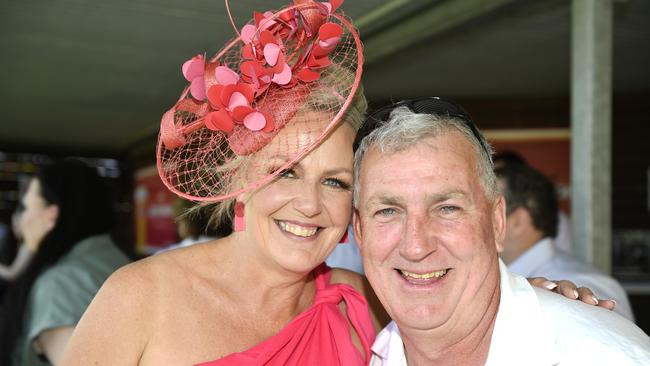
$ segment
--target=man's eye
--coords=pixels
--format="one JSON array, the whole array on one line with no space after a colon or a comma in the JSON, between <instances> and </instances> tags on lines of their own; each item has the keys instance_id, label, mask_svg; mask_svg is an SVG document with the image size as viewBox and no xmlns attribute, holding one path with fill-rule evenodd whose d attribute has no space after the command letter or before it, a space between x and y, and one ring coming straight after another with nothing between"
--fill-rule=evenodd
<instances>
[{"instance_id":1,"label":"man's eye","mask_svg":"<svg viewBox=\"0 0 650 366\"><path fill-rule=\"evenodd\" d=\"M448 215L453 214L459 211L461 209L459 208L460 207L447 205L440 208L441 213L445 215Z\"/></svg>"},{"instance_id":2,"label":"man's eye","mask_svg":"<svg viewBox=\"0 0 650 366\"><path fill-rule=\"evenodd\" d=\"M385 208L380 210L379 210L374 214L381 216L391 216L395 214L396 212L397 211L393 208Z\"/></svg>"}]
</instances>

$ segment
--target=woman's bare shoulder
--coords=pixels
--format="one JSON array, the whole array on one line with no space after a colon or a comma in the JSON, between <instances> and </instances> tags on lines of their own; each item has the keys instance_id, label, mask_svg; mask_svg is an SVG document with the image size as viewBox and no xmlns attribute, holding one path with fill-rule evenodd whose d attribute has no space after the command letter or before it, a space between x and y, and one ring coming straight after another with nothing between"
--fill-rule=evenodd
<instances>
[{"instance_id":1,"label":"woman's bare shoulder","mask_svg":"<svg viewBox=\"0 0 650 366\"><path fill-rule=\"evenodd\" d=\"M332 272L330 283L340 283L347 284L355 288L359 292L363 293L367 284L365 277L355 272L349 270L338 268L331 268L331 274Z\"/></svg>"},{"instance_id":2,"label":"woman's bare shoulder","mask_svg":"<svg viewBox=\"0 0 650 366\"><path fill-rule=\"evenodd\" d=\"M66 365L113 364L118 361L136 364L141 356L152 333L152 326L158 300L156 284L158 282L154 263L147 258L127 265L117 270L106 280L78 323L68 345L62 364Z\"/></svg>"}]
</instances>

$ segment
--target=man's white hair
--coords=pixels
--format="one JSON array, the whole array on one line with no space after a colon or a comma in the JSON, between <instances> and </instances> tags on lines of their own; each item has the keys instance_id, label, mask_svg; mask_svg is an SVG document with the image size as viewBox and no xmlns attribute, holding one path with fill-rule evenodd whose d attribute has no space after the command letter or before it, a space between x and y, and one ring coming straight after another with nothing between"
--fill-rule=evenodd
<instances>
[{"instance_id":1,"label":"man's white hair","mask_svg":"<svg viewBox=\"0 0 650 366\"><path fill-rule=\"evenodd\" d=\"M359 177L364 156L371 148L375 148L381 153L393 153L405 150L428 138L434 138L452 130L456 130L462 134L471 145L477 157L477 167L481 183L486 195L490 200L494 200L498 193L492 159L493 149L481 134L478 139L468 126L466 122L458 118L441 115L416 113L405 107L398 107L391 112L388 121L384 122L363 139L355 153L354 170L354 185L353 198L354 206L358 208L360 182Z\"/></svg>"}]
</instances>

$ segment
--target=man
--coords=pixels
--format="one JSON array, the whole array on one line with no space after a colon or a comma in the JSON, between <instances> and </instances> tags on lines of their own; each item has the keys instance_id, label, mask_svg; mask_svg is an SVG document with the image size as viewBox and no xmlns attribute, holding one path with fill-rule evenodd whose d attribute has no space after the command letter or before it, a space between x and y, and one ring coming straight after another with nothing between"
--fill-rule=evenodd
<instances>
[{"instance_id":1,"label":"man","mask_svg":"<svg viewBox=\"0 0 650 366\"><path fill-rule=\"evenodd\" d=\"M364 260L365 272L378 297L394 321L379 334L373 348L372 365L513 365L600 364L633 365L650 363L650 339L636 326L614 313L567 299L553 293L535 290L523 277L510 274L498 258L505 235L505 200L498 192L490 158L490 148L461 107L435 98L402 102L374 113L361 133L361 138L372 129L373 120L380 124L361 143L355 157L354 229Z\"/></svg>"},{"instance_id":2,"label":"man","mask_svg":"<svg viewBox=\"0 0 650 366\"><path fill-rule=\"evenodd\" d=\"M613 278L555 248L554 239L557 233L558 210L557 197L553 183L542 174L526 164L510 164L494 169L498 179L498 185L506 200L506 232L503 251L501 257L511 271L527 277L536 277L541 276L553 279L558 278L567 279L581 286L589 287L598 298L616 299L617 305L614 310L628 319L634 321L633 313L625 292L621 285Z\"/></svg>"},{"instance_id":3,"label":"man","mask_svg":"<svg viewBox=\"0 0 650 366\"><path fill-rule=\"evenodd\" d=\"M555 247L567 253L572 253L571 222L570 217L560 209L558 209L557 214L558 218L557 233L554 239ZM521 155L513 151L506 150L493 155L493 160L495 171L502 167L515 164L527 164Z\"/></svg>"}]
</instances>

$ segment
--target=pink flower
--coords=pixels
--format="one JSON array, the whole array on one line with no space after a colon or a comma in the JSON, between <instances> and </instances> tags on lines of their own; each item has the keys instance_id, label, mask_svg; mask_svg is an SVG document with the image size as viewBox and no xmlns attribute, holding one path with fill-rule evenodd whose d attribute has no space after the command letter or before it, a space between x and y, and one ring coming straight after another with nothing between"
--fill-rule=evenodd
<instances>
[{"instance_id":1,"label":"pink flower","mask_svg":"<svg viewBox=\"0 0 650 366\"><path fill-rule=\"evenodd\" d=\"M182 68L184 77L191 82L190 93L195 100L208 102L200 104L185 104L183 108L200 111L206 127L212 130L230 133L236 128L244 127L251 131L272 132L275 127L275 122L271 116L255 108L256 98L261 98L272 83L284 88L290 88L298 82L310 83L319 79L322 69L330 65L329 55L338 45L343 35L343 26L327 21L332 12L340 6L343 0L332 0L328 2L318 3L311 0L293 0L298 5L305 3L312 4L298 10L282 12L279 16L271 12L254 13L254 24L247 24L241 29L240 38L244 45L242 49L242 60L238 73L227 66L214 63L207 64L203 55L198 55L184 63Z\"/></svg>"},{"instance_id":2,"label":"pink flower","mask_svg":"<svg viewBox=\"0 0 650 366\"><path fill-rule=\"evenodd\" d=\"M202 101L206 99L206 93L204 81L204 76L205 60L204 56L199 54L187 61L182 66L182 72L185 78L191 83L190 90L191 95L197 100Z\"/></svg>"}]
</instances>

